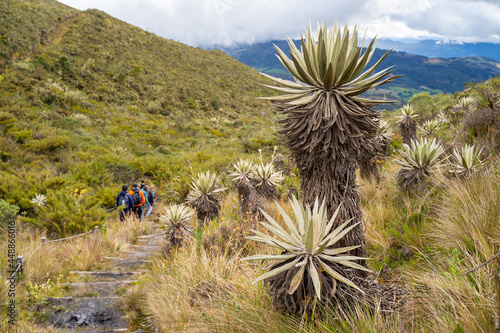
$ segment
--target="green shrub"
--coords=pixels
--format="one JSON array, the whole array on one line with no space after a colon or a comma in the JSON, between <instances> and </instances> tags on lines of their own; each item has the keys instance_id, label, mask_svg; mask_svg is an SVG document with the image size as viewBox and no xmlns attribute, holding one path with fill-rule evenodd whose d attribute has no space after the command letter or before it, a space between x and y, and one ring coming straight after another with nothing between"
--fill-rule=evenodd
<instances>
[{"instance_id":1,"label":"green shrub","mask_svg":"<svg viewBox=\"0 0 500 333\"><path fill-rule=\"evenodd\" d=\"M16 119L12 114L5 112L0 112L0 131L3 127L4 130L8 130L11 129L14 125L16 121Z\"/></svg>"},{"instance_id":2,"label":"green shrub","mask_svg":"<svg viewBox=\"0 0 500 333\"><path fill-rule=\"evenodd\" d=\"M19 129L21 130L11 131L10 133L15 140L19 143L23 143L28 140L31 139L32 139L32 131L28 129Z\"/></svg>"},{"instance_id":3,"label":"green shrub","mask_svg":"<svg viewBox=\"0 0 500 333\"><path fill-rule=\"evenodd\" d=\"M65 117L53 121L52 124L53 127L56 127L64 129L73 129L77 127L80 127L81 125L78 120L71 117Z\"/></svg>"},{"instance_id":4,"label":"green shrub","mask_svg":"<svg viewBox=\"0 0 500 333\"><path fill-rule=\"evenodd\" d=\"M21 221L33 224L46 230L49 237L63 237L74 234L82 233L92 229L95 225L100 226L105 220L107 216L105 210L101 208L101 203L96 195L90 190L83 189L83 190L67 188L60 190L47 192L47 205L38 207L36 211L37 215L35 218L21 217Z\"/></svg>"},{"instance_id":5,"label":"green shrub","mask_svg":"<svg viewBox=\"0 0 500 333\"><path fill-rule=\"evenodd\" d=\"M6 201L2 199L0 199L0 228L6 228L8 223L13 221L16 217L19 212L19 207L15 205L11 204L10 204Z\"/></svg>"},{"instance_id":6,"label":"green shrub","mask_svg":"<svg viewBox=\"0 0 500 333\"><path fill-rule=\"evenodd\" d=\"M162 106L160 101L156 100L155 101L149 102L146 107L146 111L152 114L157 114L161 112L162 110Z\"/></svg>"},{"instance_id":7,"label":"green shrub","mask_svg":"<svg viewBox=\"0 0 500 333\"><path fill-rule=\"evenodd\" d=\"M35 141L33 140L29 142L29 146L34 152L43 153L50 153L54 152L59 149L67 148L70 144L70 138L65 136L57 135L49 136L42 139Z\"/></svg>"}]
</instances>

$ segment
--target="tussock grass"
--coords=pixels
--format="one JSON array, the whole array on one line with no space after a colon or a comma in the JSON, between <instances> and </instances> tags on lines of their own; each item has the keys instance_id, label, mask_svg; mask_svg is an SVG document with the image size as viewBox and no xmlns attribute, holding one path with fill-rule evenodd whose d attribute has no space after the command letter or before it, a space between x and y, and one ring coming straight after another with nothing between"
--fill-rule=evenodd
<instances>
[{"instance_id":1,"label":"tussock grass","mask_svg":"<svg viewBox=\"0 0 500 333\"><path fill-rule=\"evenodd\" d=\"M434 226L436 241L447 249L460 248L467 252L487 258L497 252L496 248L500 243L498 236L500 232L500 226L498 218L500 214L500 198L499 177L491 171L477 176L472 179L454 180L445 181L445 191L442 196L439 206L438 217Z\"/></svg>"},{"instance_id":2,"label":"tussock grass","mask_svg":"<svg viewBox=\"0 0 500 333\"><path fill-rule=\"evenodd\" d=\"M161 331L170 332L183 330L193 332L219 331L224 332L281 332L294 331L294 325L290 323L290 318L272 310L271 300L262 284L250 285L258 277L259 271L251 265L239 261L239 256L229 257L223 254L212 254L192 243L175 253L170 261L164 261L158 260L153 263L144 302L146 310L150 315L152 321Z\"/></svg>"}]
</instances>

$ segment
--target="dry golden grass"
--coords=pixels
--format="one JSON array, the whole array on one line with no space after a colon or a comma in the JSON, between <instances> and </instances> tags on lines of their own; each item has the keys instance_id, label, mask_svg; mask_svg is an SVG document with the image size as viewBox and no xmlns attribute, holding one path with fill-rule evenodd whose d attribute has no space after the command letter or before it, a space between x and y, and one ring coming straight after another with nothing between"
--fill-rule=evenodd
<instances>
[{"instance_id":1,"label":"dry golden grass","mask_svg":"<svg viewBox=\"0 0 500 333\"><path fill-rule=\"evenodd\" d=\"M118 251L127 249L136 241L137 236L148 232L150 228L149 224L142 223L132 218L122 223L117 219L107 221L107 225L101 231L76 238L54 242L47 242L41 245L41 237L45 235L39 231L20 226L16 235L16 251L18 255L22 255L24 260L23 272L19 277L16 287L17 308L30 310L33 303L50 296L62 296L62 289L59 285L70 280L70 271L81 270L94 270L103 267L107 264L105 256L118 256ZM16 324L18 332L56 332L60 331L45 325L41 326L31 319L32 314L28 312L19 312ZM2 281L7 279L6 261L7 257L7 247L3 247L0 260L1 274ZM7 332L4 310L0 314L0 332ZM6 285L2 282L0 301L3 305L7 300Z\"/></svg>"},{"instance_id":2,"label":"dry golden grass","mask_svg":"<svg viewBox=\"0 0 500 333\"><path fill-rule=\"evenodd\" d=\"M240 262L239 256L229 257L223 254L212 254L198 247L194 242L174 253L170 261L160 260L154 261L147 284L145 288L146 292L144 302L146 310L155 326L163 332L171 332L184 330L191 332L240 332L291 331L293 326L289 326L286 317L272 310L270 298L261 284L251 285L260 272L254 266Z\"/></svg>"},{"instance_id":3,"label":"dry golden grass","mask_svg":"<svg viewBox=\"0 0 500 333\"><path fill-rule=\"evenodd\" d=\"M462 180L456 179L445 181L445 191L439 204L438 217L434 226L435 231L434 236L437 242L447 248L454 248L459 247L483 257L487 258L497 252L497 248L500 243L498 236L500 232L500 224L498 218L500 214L500 198L499 177L492 172L488 172L469 179Z\"/></svg>"}]
</instances>

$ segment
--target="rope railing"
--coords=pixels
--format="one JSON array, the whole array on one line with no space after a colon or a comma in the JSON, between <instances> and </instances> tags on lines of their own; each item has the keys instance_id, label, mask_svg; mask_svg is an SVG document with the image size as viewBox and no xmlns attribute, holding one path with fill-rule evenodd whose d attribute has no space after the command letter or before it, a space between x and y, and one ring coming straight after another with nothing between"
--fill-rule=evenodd
<instances>
[{"instance_id":1,"label":"rope railing","mask_svg":"<svg viewBox=\"0 0 500 333\"><path fill-rule=\"evenodd\" d=\"M84 236L90 234L99 232L99 227L95 225L94 229L84 233L59 239L49 240L48 241L46 237L41 237L41 243L29 256L27 260L28 263L31 258L45 243L49 243L62 241L76 238ZM7 279L5 283L9 281L13 278L14 278L17 273L23 270L23 261L22 256L18 256L17 267L16 269L11 276Z\"/></svg>"},{"instance_id":2,"label":"rope railing","mask_svg":"<svg viewBox=\"0 0 500 333\"><path fill-rule=\"evenodd\" d=\"M50 240L46 240L47 243L56 242L71 239L79 237L93 233L98 232L98 226L97 226L92 230L88 231L88 232L76 235L63 238L59 239ZM42 237L42 242L43 244L43 238L45 238L46 237Z\"/></svg>"}]
</instances>

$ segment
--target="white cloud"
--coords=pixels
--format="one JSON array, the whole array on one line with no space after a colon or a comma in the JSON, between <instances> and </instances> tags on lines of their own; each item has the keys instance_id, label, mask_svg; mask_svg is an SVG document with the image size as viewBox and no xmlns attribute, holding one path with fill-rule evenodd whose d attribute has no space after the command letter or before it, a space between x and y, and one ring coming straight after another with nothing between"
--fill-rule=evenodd
<instances>
[{"instance_id":1,"label":"white cloud","mask_svg":"<svg viewBox=\"0 0 500 333\"><path fill-rule=\"evenodd\" d=\"M299 37L310 20L314 24L318 21L325 21L331 24L336 20L341 24L347 21L351 25L358 24L362 31L368 28L368 34L386 38L439 38L445 40L451 40L472 42L483 41L498 42L500 33L500 1L457 0L300 0L106 0L60 0L64 3L79 9L96 8L104 11L115 17L167 38L173 39L193 46L226 45L282 39L287 35L293 38Z\"/></svg>"}]
</instances>

